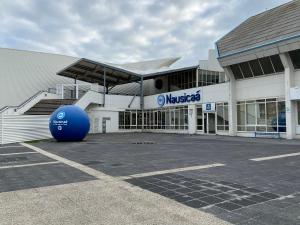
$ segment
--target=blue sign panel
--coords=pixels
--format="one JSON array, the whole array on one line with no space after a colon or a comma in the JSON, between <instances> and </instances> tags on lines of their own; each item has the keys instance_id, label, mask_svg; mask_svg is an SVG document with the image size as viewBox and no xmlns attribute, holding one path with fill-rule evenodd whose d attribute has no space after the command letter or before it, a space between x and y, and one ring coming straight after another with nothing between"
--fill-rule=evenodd
<instances>
[{"instance_id":1,"label":"blue sign panel","mask_svg":"<svg viewBox=\"0 0 300 225\"><path fill-rule=\"evenodd\" d=\"M157 98L157 102L160 107L162 107L166 104L175 104L184 103L195 102L199 102L201 99L200 90L199 90L192 94L183 93L185 94L179 96L175 96L171 93L163 95L164 94L159 95Z\"/></svg>"}]
</instances>

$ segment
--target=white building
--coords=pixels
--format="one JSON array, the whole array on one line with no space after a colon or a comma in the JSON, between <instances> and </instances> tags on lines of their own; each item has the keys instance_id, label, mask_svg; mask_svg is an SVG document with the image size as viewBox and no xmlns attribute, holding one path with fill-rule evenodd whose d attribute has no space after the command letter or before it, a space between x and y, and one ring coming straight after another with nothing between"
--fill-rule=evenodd
<instances>
[{"instance_id":1,"label":"white building","mask_svg":"<svg viewBox=\"0 0 300 225\"><path fill-rule=\"evenodd\" d=\"M161 59L120 65L93 61L87 59L44 53L7 49L0 49L0 64L1 68L0 81L0 143L46 138L50 136L47 125L50 114L62 104L75 104L86 110L91 118L91 133L120 132L161 132L176 133L232 135L253 137L260 136L278 136L290 139L300 137L300 70L300 19L298 15L300 10L300 1L294 1L252 17L216 42L217 52L210 50L208 60L201 60L198 65L183 67L177 66L178 58Z\"/></svg>"}]
</instances>

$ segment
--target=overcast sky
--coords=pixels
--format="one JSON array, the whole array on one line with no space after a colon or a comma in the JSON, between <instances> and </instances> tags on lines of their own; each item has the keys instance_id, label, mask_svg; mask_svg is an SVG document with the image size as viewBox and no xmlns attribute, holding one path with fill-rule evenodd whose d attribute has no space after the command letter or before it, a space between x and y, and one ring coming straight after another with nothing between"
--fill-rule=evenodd
<instances>
[{"instance_id":1,"label":"overcast sky","mask_svg":"<svg viewBox=\"0 0 300 225\"><path fill-rule=\"evenodd\" d=\"M286 2L288 0L106 0L11 0L0 0L0 47L33 50L84 57L100 61L120 63L174 56L183 56L185 64L195 64L200 59L206 59L207 50L214 47L214 42L244 20L251 16Z\"/></svg>"}]
</instances>

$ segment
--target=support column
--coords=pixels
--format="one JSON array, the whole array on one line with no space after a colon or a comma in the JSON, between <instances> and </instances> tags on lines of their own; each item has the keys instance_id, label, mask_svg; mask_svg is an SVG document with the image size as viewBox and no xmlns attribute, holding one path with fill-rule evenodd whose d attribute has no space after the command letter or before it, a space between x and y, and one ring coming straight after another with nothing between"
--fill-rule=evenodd
<instances>
[{"instance_id":1,"label":"support column","mask_svg":"<svg viewBox=\"0 0 300 225\"><path fill-rule=\"evenodd\" d=\"M285 82L284 80L285 92L285 97L286 117L286 137L287 139L291 139L295 138L296 132L296 101L292 101L290 97L290 88L294 86L294 78L295 80L294 68L289 55L288 53L283 53L279 55L281 56L280 57L285 69L284 72Z\"/></svg>"},{"instance_id":2,"label":"support column","mask_svg":"<svg viewBox=\"0 0 300 225\"><path fill-rule=\"evenodd\" d=\"M197 118L196 105L188 105L188 133L191 134L196 134L197 128Z\"/></svg>"},{"instance_id":3,"label":"support column","mask_svg":"<svg viewBox=\"0 0 300 225\"><path fill-rule=\"evenodd\" d=\"M237 132L237 113L236 94L236 81L234 76L229 66L228 66L224 68L225 74L228 77L229 81L229 98L228 107L229 131L229 135L232 136L236 136Z\"/></svg>"},{"instance_id":4,"label":"support column","mask_svg":"<svg viewBox=\"0 0 300 225\"><path fill-rule=\"evenodd\" d=\"M106 70L104 67L104 71L103 86L103 107L105 107L105 99L106 95L105 97L106 93Z\"/></svg>"},{"instance_id":5,"label":"support column","mask_svg":"<svg viewBox=\"0 0 300 225\"><path fill-rule=\"evenodd\" d=\"M140 107L142 114L142 132L144 129L144 90L143 81L143 77L141 77L140 84Z\"/></svg>"}]
</instances>

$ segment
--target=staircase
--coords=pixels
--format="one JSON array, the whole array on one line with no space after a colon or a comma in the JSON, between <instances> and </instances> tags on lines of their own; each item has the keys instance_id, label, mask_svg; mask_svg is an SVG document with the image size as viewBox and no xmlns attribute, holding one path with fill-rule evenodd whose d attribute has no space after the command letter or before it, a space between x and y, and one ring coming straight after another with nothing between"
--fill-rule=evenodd
<instances>
[{"instance_id":1,"label":"staircase","mask_svg":"<svg viewBox=\"0 0 300 225\"><path fill-rule=\"evenodd\" d=\"M45 99L40 101L23 114L28 115L50 115L58 108L63 105L71 105L73 104L78 100L74 99Z\"/></svg>"}]
</instances>

